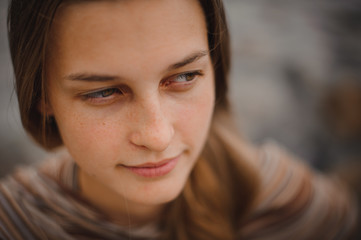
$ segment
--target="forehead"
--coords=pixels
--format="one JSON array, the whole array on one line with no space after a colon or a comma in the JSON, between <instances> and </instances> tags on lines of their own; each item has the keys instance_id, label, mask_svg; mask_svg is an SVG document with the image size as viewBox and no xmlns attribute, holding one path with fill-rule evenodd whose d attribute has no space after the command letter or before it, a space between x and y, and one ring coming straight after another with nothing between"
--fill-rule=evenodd
<instances>
[{"instance_id":1,"label":"forehead","mask_svg":"<svg viewBox=\"0 0 361 240\"><path fill-rule=\"evenodd\" d=\"M186 51L195 51L207 44L206 24L203 12L197 0L121 0L119 1L85 1L65 4L60 7L55 17L51 33L50 48L51 55L56 56L57 60L66 69L80 67L92 61L110 62L138 61L140 65L144 60L151 61L147 58L156 58L160 61L165 60L173 61L173 57L180 55Z\"/></svg>"}]
</instances>

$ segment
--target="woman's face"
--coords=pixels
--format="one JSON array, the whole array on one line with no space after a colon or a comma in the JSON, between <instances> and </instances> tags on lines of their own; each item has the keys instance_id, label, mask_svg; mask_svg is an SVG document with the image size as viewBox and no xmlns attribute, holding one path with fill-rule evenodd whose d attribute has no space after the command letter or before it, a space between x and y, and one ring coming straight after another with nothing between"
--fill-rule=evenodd
<instances>
[{"instance_id":1,"label":"woman's face","mask_svg":"<svg viewBox=\"0 0 361 240\"><path fill-rule=\"evenodd\" d=\"M147 206L160 205L174 199L181 191L204 145L211 121L214 104L214 76L208 48L206 24L202 10L197 0L145 0L131 1L89 1L61 6L54 20L48 52L46 70L49 100L48 113L54 116L64 143L71 155L80 167L80 186L84 194L92 201L101 205L104 201L111 205L112 198L116 202L124 198L128 203Z\"/></svg>"}]
</instances>

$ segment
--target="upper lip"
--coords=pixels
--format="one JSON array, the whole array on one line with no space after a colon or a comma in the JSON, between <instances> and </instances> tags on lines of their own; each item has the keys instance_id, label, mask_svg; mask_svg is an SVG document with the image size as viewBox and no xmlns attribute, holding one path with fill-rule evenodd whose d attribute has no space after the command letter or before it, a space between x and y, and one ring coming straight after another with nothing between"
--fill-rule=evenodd
<instances>
[{"instance_id":1,"label":"upper lip","mask_svg":"<svg viewBox=\"0 0 361 240\"><path fill-rule=\"evenodd\" d=\"M159 167L166 164L171 161L177 158L179 155L178 156L171 158L166 159L158 162L149 162L137 165L122 165L122 166L130 168L152 168Z\"/></svg>"}]
</instances>

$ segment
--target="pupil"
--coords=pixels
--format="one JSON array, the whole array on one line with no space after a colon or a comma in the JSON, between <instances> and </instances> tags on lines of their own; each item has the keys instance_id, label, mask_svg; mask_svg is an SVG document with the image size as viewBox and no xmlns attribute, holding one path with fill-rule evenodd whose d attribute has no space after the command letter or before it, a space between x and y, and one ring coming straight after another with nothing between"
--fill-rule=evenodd
<instances>
[{"instance_id":1,"label":"pupil","mask_svg":"<svg viewBox=\"0 0 361 240\"><path fill-rule=\"evenodd\" d=\"M109 89L104 91L103 90L102 96L105 97L109 96L114 93L114 89Z\"/></svg>"},{"instance_id":2,"label":"pupil","mask_svg":"<svg viewBox=\"0 0 361 240\"><path fill-rule=\"evenodd\" d=\"M193 79L193 74L189 74L186 76L186 80L189 81Z\"/></svg>"}]
</instances>

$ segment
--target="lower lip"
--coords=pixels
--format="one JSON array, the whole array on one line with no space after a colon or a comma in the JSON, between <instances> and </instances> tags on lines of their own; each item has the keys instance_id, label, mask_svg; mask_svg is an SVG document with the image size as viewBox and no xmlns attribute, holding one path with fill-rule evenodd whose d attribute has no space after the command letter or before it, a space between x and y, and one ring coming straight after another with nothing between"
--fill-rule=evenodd
<instances>
[{"instance_id":1,"label":"lower lip","mask_svg":"<svg viewBox=\"0 0 361 240\"><path fill-rule=\"evenodd\" d=\"M161 177L167 174L173 170L177 163L179 159L179 157L177 157L159 166L153 167L125 167L137 175L144 177L149 178Z\"/></svg>"}]
</instances>

